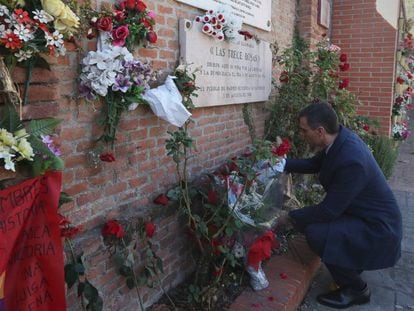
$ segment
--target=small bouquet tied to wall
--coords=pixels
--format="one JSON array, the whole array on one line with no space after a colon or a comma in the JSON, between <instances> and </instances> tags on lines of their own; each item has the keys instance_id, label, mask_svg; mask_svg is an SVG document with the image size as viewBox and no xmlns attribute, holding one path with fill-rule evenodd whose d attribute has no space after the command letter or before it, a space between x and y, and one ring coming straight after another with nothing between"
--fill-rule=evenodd
<instances>
[{"instance_id":1,"label":"small bouquet tied to wall","mask_svg":"<svg viewBox=\"0 0 414 311\"><path fill-rule=\"evenodd\" d=\"M217 10L209 10L203 15L195 17L195 21L202 24L201 31L205 34L214 38L219 41L230 40L234 39L241 27L242 23L241 19L237 18L229 12L231 11L224 8L220 8Z\"/></svg>"},{"instance_id":2,"label":"small bouquet tied to wall","mask_svg":"<svg viewBox=\"0 0 414 311\"><path fill-rule=\"evenodd\" d=\"M139 0L125 0L119 2L110 9L104 9L100 12L95 12L91 11L89 15L90 25L88 32L88 38L93 38L99 35L100 47L109 45L127 47L131 52L134 47L147 43L153 44L157 42L157 35L154 29L156 23L155 19L156 15L153 11L149 10L144 2Z\"/></svg>"},{"instance_id":3,"label":"small bouquet tied to wall","mask_svg":"<svg viewBox=\"0 0 414 311\"><path fill-rule=\"evenodd\" d=\"M148 10L144 1L134 0L119 1L112 9L105 8L100 12L90 10L87 15L91 25L88 31L88 39L99 35L97 51L90 51L82 61L82 72L80 76L80 95L90 101L100 99L103 103L103 115L100 122L104 129L104 134L97 140L113 144L116 138L116 132L122 112L129 110L135 110L140 103L145 103L143 96L146 91L150 89L149 82L155 79L155 74L150 65L135 58L132 53L134 48L145 43L156 43L157 36L154 30L155 22L155 12Z\"/></svg>"},{"instance_id":4,"label":"small bouquet tied to wall","mask_svg":"<svg viewBox=\"0 0 414 311\"><path fill-rule=\"evenodd\" d=\"M44 56L49 55L55 57L63 56L66 52L64 40L73 36L79 26L79 19L69 6L59 0L20 0L16 1L10 0L0 0L0 53L4 58L6 65L10 68L16 65L22 67L27 68L27 76L23 104L27 102L28 89L30 82L33 68L38 67L50 70L50 66Z\"/></svg>"}]
</instances>

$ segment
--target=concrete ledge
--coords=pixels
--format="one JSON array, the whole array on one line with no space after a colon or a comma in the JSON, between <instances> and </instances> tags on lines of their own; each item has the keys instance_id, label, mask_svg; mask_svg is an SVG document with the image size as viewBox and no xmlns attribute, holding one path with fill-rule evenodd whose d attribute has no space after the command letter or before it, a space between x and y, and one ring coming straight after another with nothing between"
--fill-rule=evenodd
<instances>
[{"instance_id":1,"label":"concrete ledge","mask_svg":"<svg viewBox=\"0 0 414 311\"><path fill-rule=\"evenodd\" d=\"M304 236L299 235L289 243L289 250L286 254L274 256L268 260L263 268L269 281L269 287L261 291L255 292L250 288L246 289L233 303L228 310L233 311L267 310L278 311L295 311L300 304L305 296L315 274L320 266L320 258L309 249Z\"/></svg>"}]
</instances>

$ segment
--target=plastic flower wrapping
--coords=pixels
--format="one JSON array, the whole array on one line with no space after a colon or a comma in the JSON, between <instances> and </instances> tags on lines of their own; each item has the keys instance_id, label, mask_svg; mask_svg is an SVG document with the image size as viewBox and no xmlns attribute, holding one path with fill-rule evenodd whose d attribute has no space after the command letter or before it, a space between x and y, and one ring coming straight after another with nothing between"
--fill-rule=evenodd
<instances>
[{"instance_id":1,"label":"plastic flower wrapping","mask_svg":"<svg viewBox=\"0 0 414 311\"><path fill-rule=\"evenodd\" d=\"M241 28L242 20L232 15L229 10L225 9L219 9L216 11L212 10L208 10L205 15L195 17L195 21L202 24L201 31L205 34L213 37L219 41L228 40L234 39L236 35Z\"/></svg>"}]
</instances>

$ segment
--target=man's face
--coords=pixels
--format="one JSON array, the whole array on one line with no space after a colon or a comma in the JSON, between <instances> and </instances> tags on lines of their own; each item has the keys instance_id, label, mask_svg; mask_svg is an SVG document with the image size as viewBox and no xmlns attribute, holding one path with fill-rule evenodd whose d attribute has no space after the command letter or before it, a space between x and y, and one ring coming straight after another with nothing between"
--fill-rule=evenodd
<instances>
[{"instance_id":1,"label":"man's face","mask_svg":"<svg viewBox=\"0 0 414 311\"><path fill-rule=\"evenodd\" d=\"M312 149L320 149L324 147L324 137L325 131L323 127L318 127L315 129L310 128L308 124L307 119L306 117L301 117L299 120L300 136L302 140L309 144Z\"/></svg>"}]
</instances>

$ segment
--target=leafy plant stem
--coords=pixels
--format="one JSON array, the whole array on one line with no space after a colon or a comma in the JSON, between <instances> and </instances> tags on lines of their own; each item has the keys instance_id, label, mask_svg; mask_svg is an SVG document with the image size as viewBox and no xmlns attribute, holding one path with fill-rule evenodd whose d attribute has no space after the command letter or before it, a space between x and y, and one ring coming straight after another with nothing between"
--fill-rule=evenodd
<instances>
[{"instance_id":1,"label":"leafy plant stem","mask_svg":"<svg viewBox=\"0 0 414 311\"><path fill-rule=\"evenodd\" d=\"M72 260L75 264L76 261L76 258L74 249L72 243L70 239L65 238L65 241L69 247L71 255ZM83 311L86 311L86 307L85 307L83 299L80 299L81 306ZM79 277L77 277L77 281L80 282Z\"/></svg>"},{"instance_id":2,"label":"leafy plant stem","mask_svg":"<svg viewBox=\"0 0 414 311\"><path fill-rule=\"evenodd\" d=\"M131 267L133 279L134 279L134 286L138 297L140 309L143 311L145 311L145 308L143 304L142 298L140 292L138 288L138 281L133 267ZM127 248L127 246L124 239L122 238L121 240L123 245L126 250Z\"/></svg>"},{"instance_id":3,"label":"leafy plant stem","mask_svg":"<svg viewBox=\"0 0 414 311\"><path fill-rule=\"evenodd\" d=\"M28 66L26 70L26 77L25 88L24 92L23 101L22 105L25 105L27 103L29 91L29 88L32 77L32 73L34 65L34 63L32 59L29 59L28 64Z\"/></svg>"}]
</instances>

